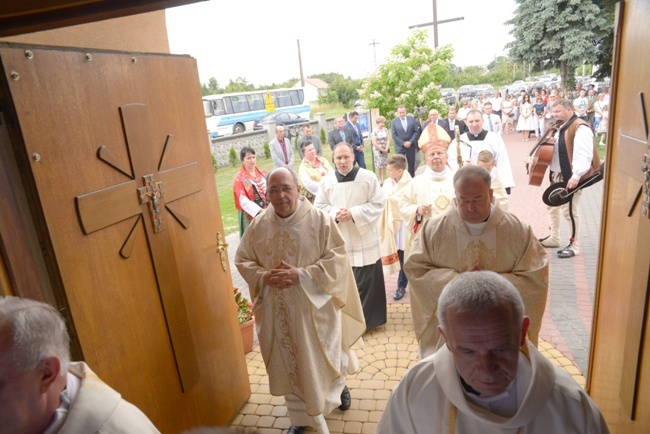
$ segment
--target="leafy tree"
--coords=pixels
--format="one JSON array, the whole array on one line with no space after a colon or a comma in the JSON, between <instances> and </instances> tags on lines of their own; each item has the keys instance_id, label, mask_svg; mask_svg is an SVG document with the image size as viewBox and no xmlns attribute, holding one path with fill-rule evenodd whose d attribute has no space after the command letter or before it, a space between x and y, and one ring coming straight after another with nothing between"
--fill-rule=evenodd
<instances>
[{"instance_id":1,"label":"leafy tree","mask_svg":"<svg viewBox=\"0 0 650 434\"><path fill-rule=\"evenodd\" d=\"M318 99L319 104L331 104L339 102L338 95L338 94L334 89L328 88L330 89L323 89L319 92Z\"/></svg>"},{"instance_id":2,"label":"leafy tree","mask_svg":"<svg viewBox=\"0 0 650 434\"><path fill-rule=\"evenodd\" d=\"M246 78L241 77L237 77L234 81L231 79L225 89L225 92L228 93L248 91L255 90L255 86L247 82Z\"/></svg>"},{"instance_id":3,"label":"leafy tree","mask_svg":"<svg viewBox=\"0 0 650 434\"><path fill-rule=\"evenodd\" d=\"M415 30L404 44L393 47L387 62L379 67L373 75L364 82L361 97L367 101L369 107L378 108L383 115L390 116L395 112L398 105L404 104L409 112L416 106L425 106L439 109L446 113L446 105L439 92L439 84L449 75L450 61L453 56L453 50L450 45L444 46L435 51L428 46L427 39L427 32L423 30Z\"/></svg>"},{"instance_id":4,"label":"leafy tree","mask_svg":"<svg viewBox=\"0 0 650 434\"><path fill-rule=\"evenodd\" d=\"M202 94L203 96L216 94L224 92L222 91L224 90L220 88L217 79L214 77L210 77L207 83L203 83L202 86Z\"/></svg>"},{"instance_id":5,"label":"leafy tree","mask_svg":"<svg viewBox=\"0 0 650 434\"><path fill-rule=\"evenodd\" d=\"M611 24L608 30L602 39L596 40L597 48L595 64L598 65L598 70L592 75L600 80L610 77L612 68L614 37L614 20L615 0L594 0L594 3L600 7L602 13Z\"/></svg>"},{"instance_id":6,"label":"leafy tree","mask_svg":"<svg viewBox=\"0 0 650 434\"><path fill-rule=\"evenodd\" d=\"M330 85L330 91L336 92L338 101L339 102L345 105L351 106L355 100L359 98L358 90L362 85L362 80L353 80L349 77L345 80L342 76L336 78Z\"/></svg>"},{"instance_id":7,"label":"leafy tree","mask_svg":"<svg viewBox=\"0 0 650 434\"><path fill-rule=\"evenodd\" d=\"M531 62L543 68L559 67L563 88L572 68L586 62L596 61L599 42L612 30L613 22L593 0L515 0L518 5L513 18L505 23L513 25L512 33L515 38L510 47L510 55L514 60Z\"/></svg>"}]
</instances>

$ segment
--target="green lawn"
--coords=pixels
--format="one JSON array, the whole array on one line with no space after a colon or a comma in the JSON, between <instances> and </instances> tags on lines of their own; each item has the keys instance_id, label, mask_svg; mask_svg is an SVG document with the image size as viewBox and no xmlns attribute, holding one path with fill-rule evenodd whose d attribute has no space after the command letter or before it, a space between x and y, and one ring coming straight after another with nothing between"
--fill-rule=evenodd
<instances>
[{"instance_id":1,"label":"green lawn","mask_svg":"<svg viewBox=\"0 0 650 434\"><path fill-rule=\"evenodd\" d=\"M218 196L222 218L224 231L228 235L238 232L238 216L237 211L234 205L234 199L232 186L234 178L241 166L239 164L235 167L220 167L215 174ZM273 163L271 159L267 159L262 155L257 154L257 166L268 172L273 168ZM366 140L366 145L364 148L365 161L368 169L372 171L372 153L369 140ZM323 147L323 157L331 162L332 153L329 146L326 142ZM293 168L297 171L300 161L297 157Z\"/></svg>"}]
</instances>

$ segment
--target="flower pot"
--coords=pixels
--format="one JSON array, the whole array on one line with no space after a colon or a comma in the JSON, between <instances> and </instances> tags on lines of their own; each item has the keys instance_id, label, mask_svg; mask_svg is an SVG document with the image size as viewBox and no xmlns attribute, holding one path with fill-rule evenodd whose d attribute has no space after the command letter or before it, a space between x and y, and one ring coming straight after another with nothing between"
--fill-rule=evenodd
<instances>
[{"instance_id":1,"label":"flower pot","mask_svg":"<svg viewBox=\"0 0 650 434\"><path fill-rule=\"evenodd\" d=\"M254 318L244 323L240 324L240 328L242 336L243 344L245 353L252 351L254 338L254 325L255 323Z\"/></svg>"}]
</instances>

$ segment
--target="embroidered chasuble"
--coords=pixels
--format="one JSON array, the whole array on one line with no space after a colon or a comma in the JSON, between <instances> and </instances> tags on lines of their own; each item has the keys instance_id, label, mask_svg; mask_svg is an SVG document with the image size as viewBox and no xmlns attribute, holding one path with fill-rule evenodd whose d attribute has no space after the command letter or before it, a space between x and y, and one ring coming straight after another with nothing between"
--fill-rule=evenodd
<instances>
[{"instance_id":1,"label":"embroidered chasuble","mask_svg":"<svg viewBox=\"0 0 650 434\"><path fill-rule=\"evenodd\" d=\"M399 202L412 179L409 173L405 170L398 183L391 178L385 179L382 189L386 198L386 205L379 221L379 231L381 239L381 258L384 275L390 275L401 270L397 251L400 247L396 239L400 234L402 227L406 222L399 209Z\"/></svg>"},{"instance_id":2,"label":"embroidered chasuble","mask_svg":"<svg viewBox=\"0 0 650 434\"><path fill-rule=\"evenodd\" d=\"M449 434L556 434L560 433L583 434L609 434L608 429L601 413L588 395L564 369L554 365L530 343L526 341L519 358L516 381L510 393L516 393L516 409L512 416L500 416L481 407L468 399L453 361L453 356L446 346L442 347L435 354L420 361L410 369L394 389L377 426L376 434L420 434L424 433Z\"/></svg>"},{"instance_id":3,"label":"embroidered chasuble","mask_svg":"<svg viewBox=\"0 0 650 434\"><path fill-rule=\"evenodd\" d=\"M453 200L455 196L453 184L453 173L448 167L443 174L438 174L427 166L424 172L414 178L405 190L399 202L399 209L406 223L406 233L405 258L408 256L412 242L423 226L426 221L446 211L449 207L453 207ZM431 212L421 217L419 223L417 220L417 208L422 205L432 205Z\"/></svg>"},{"instance_id":4,"label":"embroidered chasuble","mask_svg":"<svg viewBox=\"0 0 650 434\"><path fill-rule=\"evenodd\" d=\"M345 242L333 219L313 206L309 201L300 197L300 205L294 214L286 218L277 216L272 206L254 220L245 232L236 255L235 265L250 287L261 351L269 376L269 387L272 395L292 395L292 399L304 403L303 419L305 425L319 426L309 421L319 415L326 415L340 404L340 394L345 384L345 376L358 370L358 361L351 347L365 331L364 318L353 275L345 249ZM281 260L299 268L300 284L293 287L280 290L263 284L263 274L278 265Z\"/></svg>"},{"instance_id":5,"label":"embroidered chasuble","mask_svg":"<svg viewBox=\"0 0 650 434\"><path fill-rule=\"evenodd\" d=\"M424 226L414 240L404 266L411 287L412 311L414 326L422 358L436 351L440 336L437 329L438 323L435 315L438 298L445 285L457 275L468 270L478 263L482 269L497 272L510 281L518 290L524 302L526 315L531 318L527 336L536 346L546 303L548 283L548 261L546 253L529 226L498 206L494 206L487 223L479 235L472 235L455 207L451 207L443 214L426 222Z\"/></svg>"}]
</instances>

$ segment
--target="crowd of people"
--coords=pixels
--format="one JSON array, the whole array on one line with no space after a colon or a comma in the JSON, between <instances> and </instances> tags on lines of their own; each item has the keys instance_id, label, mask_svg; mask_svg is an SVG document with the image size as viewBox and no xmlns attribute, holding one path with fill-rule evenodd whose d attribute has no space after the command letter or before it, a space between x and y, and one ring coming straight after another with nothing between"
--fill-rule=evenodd
<instances>
[{"instance_id":1,"label":"crowd of people","mask_svg":"<svg viewBox=\"0 0 650 434\"><path fill-rule=\"evenodd\" d=\"M567 424L576 432L608 432L596 406L567 375L561 375L536 352L549 286L549 263L546 248L559 246L560 216L564 213L574 229L568 245L556 253L563 259L579 254L578 190L562 207L549 207L551 235L538 240L529 225L508 211L508 197L515 185L503 136L514 124L528 141L530 132L542 137L552 121L555 127L555 142L550 177L571 190L601 165L593 138L593 124L581 117L582 102L563 99L558 89L514 97L509 95L464 102L460 111L451 106L445 119L433 108L424 123L408 113L405 106L399 105L388 129L385 117L379 117L369 139L377 174L366 169L362 155L365 144L356 124L358 113L349 113L347 122L340 116L328 136L335 167L318 154L312 140L300 139L303 160L296 174L280 141L276 166L266 177L267 210L258 215L244 232L235 262L251 290L261 347L269 376L271 395L284 395L292 424L289 434L301 434L310 426L327 433L324 416L335 409L348 410L351 394L344 380L356 367L355 347L362 332L387 323L385 275L400 272L393 298L398 301L410 290L413 322L421 362L397 385L377 432L423 432L433 424L448 429L449 406L453 407L456 425L469 427L462 432L499 432L504 428L551 429ZM542 390L554 386L543 379L554 377L568 391L550 395ZM441 405L433 408L410 398L413 389ZM490 354L509 346L503 361L489 361ZM421 375L429 375L432 389L422 390ZM441 305L446 291L455 292L448 305ZM445 360L444 378L439 378L438 360ZM568 392L574 401L563 407ZM467 357L464 351L486 355ZM492 295L500 290L511 295Z\"/></svg>"}]
</instances>

